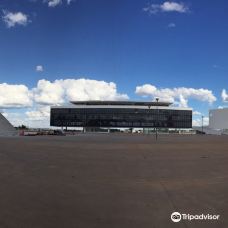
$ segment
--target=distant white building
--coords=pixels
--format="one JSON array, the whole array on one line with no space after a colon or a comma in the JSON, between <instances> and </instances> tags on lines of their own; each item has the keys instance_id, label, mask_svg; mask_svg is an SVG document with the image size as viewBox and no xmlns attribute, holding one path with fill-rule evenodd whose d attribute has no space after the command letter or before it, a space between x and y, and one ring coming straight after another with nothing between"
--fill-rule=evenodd
<instances>
[{"instance_id":1,"label":"distant white building","mask_svg":"<svg viewBox=\"0 0 228 228\"><path fill-rule=\"evenodd\" d=\"M225 108L221 109L214 109L209 111L209 128L213 129L224 130L228 129L228 108Z\"/></svg>"},{"instance_id":2,"label":"distant white building","mask_svg":"<svg viewBox=\"0 0 228 228\"><path fill-rule=\"evenodd\" d=\"M15 129L5 117L0 113L0 136L13 136L17 135L17 131Z\"/></svg>"}]
</instances>

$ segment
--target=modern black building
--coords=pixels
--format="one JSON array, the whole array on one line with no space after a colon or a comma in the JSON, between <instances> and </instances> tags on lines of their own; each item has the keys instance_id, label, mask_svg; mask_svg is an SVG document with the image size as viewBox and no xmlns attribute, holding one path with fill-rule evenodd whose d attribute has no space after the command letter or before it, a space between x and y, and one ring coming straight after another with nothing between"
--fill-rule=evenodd
<instances>
[{"instance_id":1,"label":"modern black building","mask_svg":"<svg viewBox=\"0 0 228 228\"><path fill-rule=\"evenodd\" d=\"M58 127L91 127L98 128L102 127L113 128L192 128L192 109L188 108L171 107L171 103L165 102L145 102L123 101L81 101L79 102L71 102L71 105L67 106L59 106L51 107L51 112L50 125Z\"/></svg>"}]
</instances>

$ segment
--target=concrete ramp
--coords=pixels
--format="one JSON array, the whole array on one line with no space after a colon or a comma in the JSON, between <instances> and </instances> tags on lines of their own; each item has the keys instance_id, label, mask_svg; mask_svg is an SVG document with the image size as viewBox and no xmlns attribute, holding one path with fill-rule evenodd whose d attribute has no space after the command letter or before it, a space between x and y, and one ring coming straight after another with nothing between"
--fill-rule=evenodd
<instances>
[{"instance_id":1,"label":"concrete ramp","mask_svg":"<svg viewBox=\"0 0 228 228\"><path fill-rule=\"evenodd\" d=\"M6 118L0 113L0 136L14 136L18 135L17 131L16 130Z\"/></svg>"}]
</instances>

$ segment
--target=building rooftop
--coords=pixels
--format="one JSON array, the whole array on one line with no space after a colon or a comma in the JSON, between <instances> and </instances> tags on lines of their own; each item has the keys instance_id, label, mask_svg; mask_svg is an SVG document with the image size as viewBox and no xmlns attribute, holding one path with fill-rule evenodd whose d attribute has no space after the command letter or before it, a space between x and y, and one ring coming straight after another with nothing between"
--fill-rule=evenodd
<instances>
[{"instance_id":1,"label":"building rooftop","mask_svg":"<svg viewBox=\"0 0 228 228\"><path fill-rule=\"evenodd\" d=\"M138 106L169 106L173 103L167 102L160 102L154 101L150 102L142 101L99 101L93 100L95 101L71 101L72 104L77 105L113 105L111 106L116 105Z\"/></svg>"}]
</instances>

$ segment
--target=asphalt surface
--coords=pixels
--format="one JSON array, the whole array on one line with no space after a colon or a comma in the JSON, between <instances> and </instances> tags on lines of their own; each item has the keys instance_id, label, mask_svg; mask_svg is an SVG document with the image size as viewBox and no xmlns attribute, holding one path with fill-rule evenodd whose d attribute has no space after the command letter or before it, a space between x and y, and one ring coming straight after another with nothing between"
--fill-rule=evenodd
<instances>
[{"instance_id":1,"label":"asphalt surface","mask_svg":"<svg viewBox=\"0 0 228 228\"><path fill-rule=\"evenodd\" d=\"M228 227L228 136L160 136L156 143L154 136L106 134L82 134L77 136L57 137L26 137L0 138L0 228L151 228L156 227L160 228L179 227L214 227ZM193 221L183 220L178 223L173 223L170 218L171 213L175 211L188 214L220 214L219 220L213 221L191 220Z\"/></svg>"}]
</instances>

